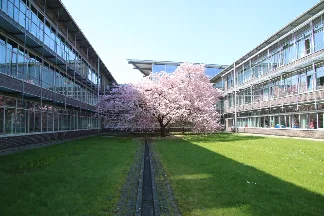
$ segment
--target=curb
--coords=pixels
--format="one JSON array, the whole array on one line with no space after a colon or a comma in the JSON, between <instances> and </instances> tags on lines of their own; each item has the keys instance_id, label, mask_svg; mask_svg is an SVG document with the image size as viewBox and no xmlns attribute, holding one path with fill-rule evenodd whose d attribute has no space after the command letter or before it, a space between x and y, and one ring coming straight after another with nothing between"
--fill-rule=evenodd
<instances>
[{"instance_id":1,"label":"curb","mask_svg":"<svg viewBox=\"0 0 324 216\"><path fill-rule=\"evenodd\" d=\"M160 212L159 205L158 196L156 186L155 178L154 173L154 169L152 161L152 156L150 148L150 145L148 145L149 149L150 161L151 174L152 184L153 202L154 202L154 215L156 216L160 216Z\"/></svg>"},{"instance_id":2,"label":"curb","mask_svg":"<svg viewBox=\"0 0 324 216\"><path fill-rule=\"evenodd\" d=\"M142 210L142 195L143 183L143 179L144 163L144 159L145 147L143 148L142 159L140 171L140 176L138 186L138 191L137 196L136 207L135 216L141 216Z\"/></svg>"}]
</instances>

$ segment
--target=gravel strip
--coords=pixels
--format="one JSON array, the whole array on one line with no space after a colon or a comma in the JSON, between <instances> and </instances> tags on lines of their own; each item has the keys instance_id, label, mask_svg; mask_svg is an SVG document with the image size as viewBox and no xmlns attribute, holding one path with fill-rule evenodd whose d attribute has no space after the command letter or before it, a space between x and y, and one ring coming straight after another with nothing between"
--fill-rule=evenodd
<instances>
[{"instance_id":1,"label":"gravel strip","mask_svg":"<svg viewBox=\"0 0 324 216\"><path fill-rule=\"evenodd\" d=\"M133 162L126 179L124 185L122 186L120 199L117 205L117 210L115 215L122 216L131 216L135 215L136 203L137 199L137 195L139 180L142 161L143 150L144 146L143 144L143 140L137 139L134 141L142 143L135 154Z\"/></svg>"},{"instance_id":2,"label":"gravel strip","mask_svg":"<svg viewBox=\"0 0 324 216\"><path fill-rule=\"evenodd\" d=\"M165 170L162 165L159 153L155 150L155 148L154 143L150 143L150 155L154 169L153 168L153 173L155 181L157 193L159 207L159 211L160 215L177 216L181 215L174 196L173 193L172 189L167 178Z\"/></svg>"}]
</instances>

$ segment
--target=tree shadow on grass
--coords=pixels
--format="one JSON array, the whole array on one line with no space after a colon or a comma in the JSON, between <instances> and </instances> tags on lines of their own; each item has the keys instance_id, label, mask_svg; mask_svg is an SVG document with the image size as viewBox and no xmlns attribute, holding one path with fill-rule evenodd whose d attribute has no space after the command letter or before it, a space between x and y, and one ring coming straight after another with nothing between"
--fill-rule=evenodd
<instances>
[{"instance_id":1,"label":"tree shadow on grass","mask_svg":"<svg viewBox=\"0 0 324 216\"><path fill-rule=\"evenodd\" d=\"M240 163L222 155L192 143L197 141L210 142L213 136L202 137L193 136L186 140L180 139L161 143L157 143L163 161L166 167L170 182L182 212L185 215L263 215L324 215L324 196L321 195L295 185L250 166ZM217 141L226 142L241 141L247 139L261 139L263 137L227 135L229 138L217 135Z\"/></svg>"}]
</instances>

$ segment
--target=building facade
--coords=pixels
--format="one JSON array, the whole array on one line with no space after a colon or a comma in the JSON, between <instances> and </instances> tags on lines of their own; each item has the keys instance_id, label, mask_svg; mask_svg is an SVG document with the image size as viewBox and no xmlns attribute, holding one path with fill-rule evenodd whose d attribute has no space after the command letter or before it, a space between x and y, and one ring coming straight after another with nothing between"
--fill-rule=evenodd
<instances>
[{"instance_id":1,"label":"building facade","mask_svg":"<svg viewBox=\"0 0 324 216\"><path fill-rule=\"evenodd\" d=\"M250 132L289 135L294 130L304 134L308 130L318 129L319 130L324 128L323 120L324 112L324 43L323 24L324 2L321 1L303 14L277 32L244 56L233 63L211 79L211 82L216 83L224 89L224 114L226 121L226 128L229 130L233 127ZM269 128L276 129L271 131ZM282 132L278 132L280 128Z\"/></svg>"},{"instance_id":2,"label":"building facade","mask_svg":"<svg viewBox=\"0 0 324 216\"><path fill-rule=\"evenodd\" d=\"M14 147L24 143L19 144L18 139L23 139L28 143L29 137L33 137L29 143L34 143L48 141L93 133L102 127L96 115L95 106L100 94L104 94L107 89L116 82L112 75L66 9L60 0L0 0L0 144L0 149ZM36 139L35 135L42 138Z\"/></svg>"},{"instance_id":3,"label":"building facade","mask_svg":"<svg viewBox=\"0 0 324 216\"><path fill-rule=\"evenodd\" d=\"M184 62L162 61L145 60L131 59L127 59L128 63L133 65L134 69L139 70L143 75L144 76L148 76L152 73L157 73L163 71L169 73L171 73L175 71L179 65ZM227 65L211 64L204 64L206 69L205 70L205 74L210 78L211 78L219 74L224 68L228 67ZM220 98L220 101L216 104L216 108L219 114L223 116L224 108L224 103L223 98ZM223 88L222 83L221 81L214 83L214 87L217 88L221 89ZM223 117L222 117L221 122L224 123L224 121ZM197 64L201 64L199 63L194 63Z\"/></svg>"},{"instance_id":4,"label":"building facade","mask_svg":"<svg viewBox=\"0 0 324 216\"><path fill-rule=\"evenodd\" d=\"M127 59L128 63L133 65L134 69L139 70L143 75L144 76L148 76L152 73L157 73L163 71L169 73L173 73L182 62L164 61L145 60L131 59ZM227 65L209 64L204 64L206 69L205 72L208 77L211 78L215 76L220 73L223 69L227 67ZM200 63L193 63L196 64L202 64Z\"/></svg>"}]
</instances>

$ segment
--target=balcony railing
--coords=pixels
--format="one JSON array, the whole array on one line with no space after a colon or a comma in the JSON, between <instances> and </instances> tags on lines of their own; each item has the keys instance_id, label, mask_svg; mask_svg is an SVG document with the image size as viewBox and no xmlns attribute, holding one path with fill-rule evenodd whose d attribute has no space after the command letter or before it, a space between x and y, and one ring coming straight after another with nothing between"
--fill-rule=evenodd
<instances>
[{"instance_id":1,"label":"balcony railing","mask_svg":"<svg viewBox=\"0 0 324 216\"><path fill-rule=\"evenodd\" d=\"M244 83L243 85L237 86L236 90L243 89L256 84L259 83L263 82L267 80L271 80L272 78L276 77L285 72L291 72L297 69L299 69L307 66L313 63L315 60L324 59L324 50L320 50L316 52L309 54L306 56L299 59L293 61L288 64L281 66L258 78L254 78ZM234 92L234 88L227 89L225 88L224 92L224 96L230 93Z\"/></svg>"},{"instance_id":2,"label":"balcony railing","mask_svg":"<svg viewBox=\"0 0 324 216\"><path fill-rule=\"evenodd\" d=\"M318 89L318 90L307 92L289 95L283 96L285 97L271 98L270 100L260 101L250 104L245 104L237 106L237 107L236 111L239 112L257 110L270 108L274 107L278 107L290 105L295 105L299 104L312 103L323 101L324 101L324 89ZM229 107L226 104L225 109L225 113L232 113L236 112L234 107Z\"/></svg>"}]
</instances>

